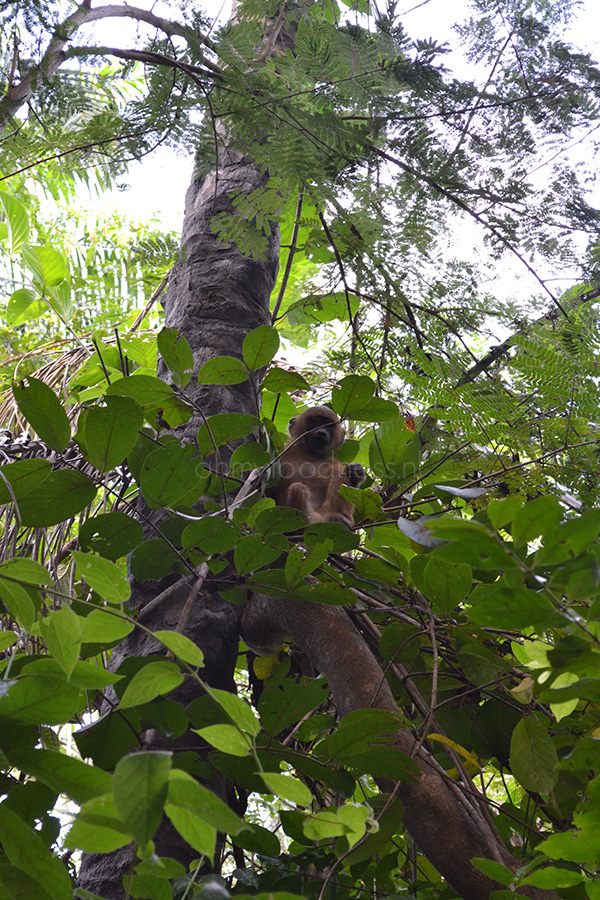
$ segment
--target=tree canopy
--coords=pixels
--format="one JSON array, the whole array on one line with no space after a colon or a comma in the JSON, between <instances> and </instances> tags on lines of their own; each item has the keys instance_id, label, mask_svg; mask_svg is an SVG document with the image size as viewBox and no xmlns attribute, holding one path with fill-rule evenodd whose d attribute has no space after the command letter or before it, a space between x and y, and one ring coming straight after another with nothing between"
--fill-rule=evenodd
<instances>
[{"instance_id":1,"label":"tree canopy","mask_svg":"<svg viewBox=\"0 0 600 900\"><path fill-rule=\"evenodd\" d=\"M63 898L84 898L345 897L598 899L600 632L597 322L599 214L591 195L600 107L600 69L568 37L576 2L472 0L468 19L458 25L459 60L439 38L414 35L396 3L243 0L219 30L199 2L157 8L30 1L0 5L2 162L0 193L2 316L0 644L0 750L2 757L0 900ZM355 525L312 523L269 498L290 416L315 403L328 403L348 425L340 460L365 466L366 484L339 490L355 507ZM195 155L181 243L156 223L89 212L83 196L122 184L131 163L164 146Z\"/></svg>"}]
</instances>

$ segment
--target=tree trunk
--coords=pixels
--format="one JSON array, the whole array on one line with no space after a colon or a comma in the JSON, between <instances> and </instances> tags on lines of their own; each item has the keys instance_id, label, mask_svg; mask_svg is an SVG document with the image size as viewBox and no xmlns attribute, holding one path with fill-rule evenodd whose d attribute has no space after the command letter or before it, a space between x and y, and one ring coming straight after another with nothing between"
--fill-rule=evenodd
<instances>
[{"instance_id":1,"label":"tree trunk","mask_svg":"<svg viewBox=\"0 0 600 900\"><path fill-rule=\"evenodd\" d=\"M166 325L175 328L186 337L193 351L195 372L207 359L224 354L242 358L242 341L250 329L269 323L269 300L278 272L279 232L273 227L265 261L244 258L234 246L218 243L210 230L210 217L231 207L229 193L249 193L262 185L267 178L252 162L228 147L221 152L218 169L201 178L194 177L188 190L179 261L171 273L165 305ZM238 610L223 600L207 583L184 616L186 622L180 630L201 648L206 658L202 676L210 685L235 692L233 675L238 649ZM227 412L257 414L259 373L253 373L250 380L241 385L203 387L193 378L185 393L198 410L187 423L174 430L180 439L193 444L204 416ZM177 628L195 581L171 575L167 578L132 584L132 605L140 611L144 626L152 631ZM134 861L132 845L110 854L84 854L78 886L109 900L120 900L123 896L122 878ZM161 645L137 628L113 651L110 667L115 672L126 658L164 652ZM157 854L172 857L187 865L197 855L166 821L156 836ZM144 734L142 749L198 747L201 740L190 730L171 746L153 732ZM186 683L170 697L186 705L197 695ZM174 588L167 598L145 614L141 611L169 586ZM156 525L165 517L165 513L152 513L144 506L144 515ZM159 362L159 375L168 381L166 367ZM145 537L156 537L153 529L146 524ZM210 786L223 795L224 784L216 783Z\"/></svg>"}]
</instances>

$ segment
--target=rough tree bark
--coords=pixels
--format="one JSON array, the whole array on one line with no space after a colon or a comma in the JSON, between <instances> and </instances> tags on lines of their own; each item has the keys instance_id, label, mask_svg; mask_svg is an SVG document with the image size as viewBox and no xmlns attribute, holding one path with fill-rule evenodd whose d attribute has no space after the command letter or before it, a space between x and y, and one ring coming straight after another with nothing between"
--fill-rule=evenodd
<instances>
[{"instance_id":1,"label":"rough tree bark","mask_svg":"<svg viewBox=\"0 0 600 900\"><path fill-rule=\"evenodd\" d=\"M203 178L194 177L187 194L180 258L171 274L165 305L165 323L184 334L193 351L195 372L207 359L224 354L242 357L242 341L248 332L259 325L270 324L268 302L278 273L279 233L273 229L266 258L260 261L243 257L235 247L216 242L209 228L211 216L231 208L229 193L249 193L263 184L266 178L251 161L229 147L221 148L218 168ZM133 585L132 605L139 610L145 627L151 630L178 628L190 593L202 583L197 599L183 617L186 623L179 629L202 649L206 658L202 676L209 685L234 691L233 673L238 651L238 611L219 596L207 583L174 576ZM206 388L193 379L185 392L197 411L190 421L174 430L182 441L193 443L204 416L233 411L257 414L258 373L242 385ZM122 878L134 860L131 846L111 854L85 854L80 873L78 885L109 900L123 898ZM159 643L137 629L112 653L111 668L114 672L126 658L163 652ZM197 856L166 821L156 837L157 854L174 857L186 865ZM145 509L145 537L155 537L153 526L159 523L162 515ZM143 749L164 749L169 745L154 733L145 734ZM171 697L187 705L197 694L185 684ZM200 740L190 730L175 743L188 749L200 746ZM176 586L164 601L152 606L152 601L168 587ZM167 380L166 367L159 365L159 374ZM218 783L211 786L218 791L224 787Z\"/></svg>"}]
</instances>

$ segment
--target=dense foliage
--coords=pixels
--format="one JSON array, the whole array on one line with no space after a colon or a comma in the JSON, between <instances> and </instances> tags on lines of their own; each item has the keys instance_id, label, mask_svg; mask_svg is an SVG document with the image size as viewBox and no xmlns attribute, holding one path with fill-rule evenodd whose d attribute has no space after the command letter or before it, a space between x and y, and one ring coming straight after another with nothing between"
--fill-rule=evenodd
<instances>
[{"instance_id":1,"label":"dense foliage","mask_svg":"<svg viewBox=\"0 0 600 900\"><path fill-rule=\"evenodd\" d=\"M59 27L58 3L11 4L2 8L4 154L0 230L3 251L5 379L15 379L4 399L0 501L2 505L0 741L2 764L0 898L68 899L81 851L107 853L135 840L140 861L125 879L128 896L153 899L284 891L301 896L457 897L402 828L400 802L377 786L377 779L411 780L415 763L391 744L390 732L406 726L427 742L451 781L484 794L497 829L524 865L517 875L491 859L474 863L505 887L494 900L512 897L518 883L558 889L561 897L597 899L600 714L600 542L596 283L598 212L587 203L585 162L575 165L562 148L598 126L600 75L589 56L571 48L564 34L572 3L475 2L460 34L478 82L452 76L443 44L409 37L393 13L370 17L367 3L290 3L282 37L279 3L244 0L236 23L209 37L205 17L188 3L173 23L132 7L103 8L149 26L149 41L133 31L128 49L95 46L76 30L96 20L86 3ZM83 178L101 189L123 175L128 161L165 142L195 150L197 177L214 169L215 155L230 138L267 173L262 188L234 198L234 213L215 213L212 233L259 259L274 221L281 227L282 263L272 299L273 326L250 330L240 356L218 356L195 372L187 339L161 326L156 303L174 253L173 238L150 225L91 221L77 212L76 188ZM400 711L361 710L338 722L324 682L290 646L259 660L240 647L237 696L205 684L202 652L178 628L154 631L155 651L109 670L110 651L145 620L128 607L131 577L141 584L167 577L196 591L205 581L234 605L250 591L343 606L380 659ZM279 508L261 493L296 407L313 403L311 388L351 424L343 461L359 460L371 475L363 489L341 488L356 507L356 527L304 524L296 511ZM240 385L267 367L253 414L230 412L205 418L186 393L189 384ZM188 873L176 860L155 858L152 839L164 813L201 862ZM134 752L148 728L173 741L192 729L210 748L203 758L187 750ZM488 255L461 261L449 235L472 221L483 231ZM511 257L524 269L523 294L509 299L486 275ZM319 346L321 356L301 373L277 359L281 335L296 348ZM150 511L167 510L151 539L134 513L140 495ZM197 446L184 445L172 430L197 419ZM559 296L553 277L576 266L580 278ZM187 706L168 697L182 683L191 683L197 697ZM157 348L169 372L169 383L156 377ZM271 37L263 43L267 12Z\"/></svg>"}]
</instances>

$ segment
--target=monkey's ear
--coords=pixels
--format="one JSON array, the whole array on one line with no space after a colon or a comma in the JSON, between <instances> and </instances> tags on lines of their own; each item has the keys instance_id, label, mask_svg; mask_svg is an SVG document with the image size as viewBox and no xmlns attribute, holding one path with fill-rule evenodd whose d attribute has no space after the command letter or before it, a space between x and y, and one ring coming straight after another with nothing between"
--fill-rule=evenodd
<instances>
[{"instance_id":1,"label":"monkey's ear","mask_svg":"<svg viewBox=\"0 0 600 900\"><path fill-rule=\"evenodd\" d=\"M292 429L294 425L297 420L297 417L293 417L289 420L288 425L288 430L291 434Z\"/></svg>"}]
</instances>

